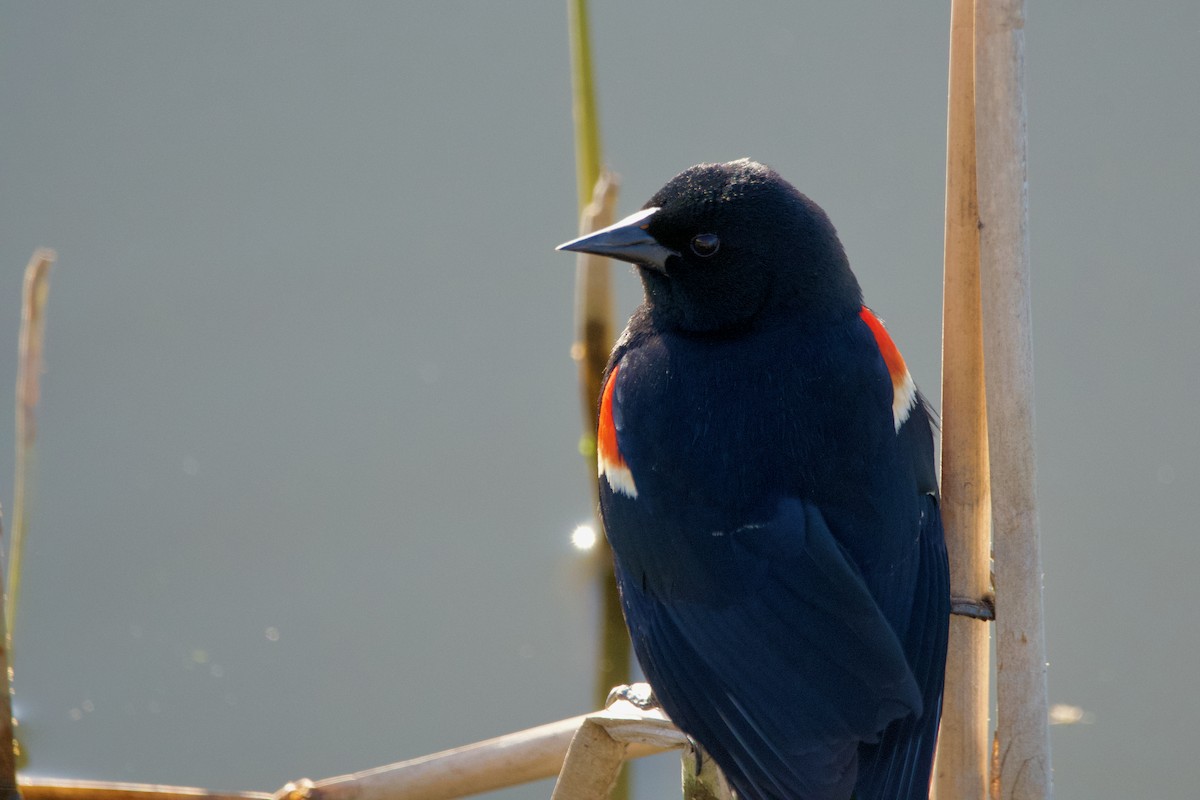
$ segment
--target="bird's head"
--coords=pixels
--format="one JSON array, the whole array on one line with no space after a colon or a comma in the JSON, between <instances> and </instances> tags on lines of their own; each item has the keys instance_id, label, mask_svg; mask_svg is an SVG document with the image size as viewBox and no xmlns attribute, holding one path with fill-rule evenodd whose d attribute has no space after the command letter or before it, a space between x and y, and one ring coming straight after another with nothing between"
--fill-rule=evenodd
<instances>
[{"instance_id":1,"label":"bird's head","mask_svg":"<svg viewBox=\"0 0 1200 800\"><path fill-rule=\"evenodd\" d=\"M701 333L728 332L799 315L818 321L832 315L857 314L862 297L832 223L820 208L771 169L748 158L727 163L695 165L674 177L647 202L642 210L602 230L560 245L558 249L605 255L635 264L644 283L647 305L658 323L673 329Z\"/></svg>"}]
</instances>

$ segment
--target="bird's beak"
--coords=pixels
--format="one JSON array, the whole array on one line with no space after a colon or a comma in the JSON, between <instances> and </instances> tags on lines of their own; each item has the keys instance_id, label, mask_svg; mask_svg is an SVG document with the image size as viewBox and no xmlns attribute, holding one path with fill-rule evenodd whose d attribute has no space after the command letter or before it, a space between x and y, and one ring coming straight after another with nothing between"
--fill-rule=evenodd
<instances>
[{"instance_id":1,"label":"bird's beak","mask_svg":"<svg viewBox=\"0 0 1200 800\"><path fill-rule=\"evenodd\" d=\"M590 253L606 256L644 266L664 272L667 259L672 256L678 256L677 252L662 245L648 232L649 218L660 210L656 207L641 210L605 228L561 244L555 250Z\"/></svg>"}]
</instances>

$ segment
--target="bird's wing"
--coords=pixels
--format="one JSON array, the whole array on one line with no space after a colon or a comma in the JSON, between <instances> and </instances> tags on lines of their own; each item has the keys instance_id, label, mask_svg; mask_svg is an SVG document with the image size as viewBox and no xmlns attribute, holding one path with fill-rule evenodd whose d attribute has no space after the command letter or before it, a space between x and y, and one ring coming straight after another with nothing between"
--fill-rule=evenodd
<instances>
[{"instance_id":1,"label":"bird's wing","mask_svg":"<svg viewBox=\"0 0 1200 800\"><path fill-rule=\"evenodd\" d=\"M923 500L920 542L920 560L910 618L903 640L904 651L920 687L923 700L923 710L921 716L909 716L891 723L877 745L865 745L859 752L859 775L855 793L856 800L923 800L928 796L930 768L932 762L939 724L949 617L949 583L947 559L937 499L927 494Z\"/></svg>"},{"instance_id":2,"label":"bird's wing","mask_svg":"<svg viewBox=\"0 0 1200 800\"><path fill-rule=\"evenodd\" d=\"M709 555L736 562L736 570L721 568L720 573L742 575L743 581L715 583L707 597L673 598L655 590L637 575L618 569L627 616L643 667L664 707L681 727L706 744L743 796L769 798L847 798L854 783L855 754L860 741L875 741L892 721L921 711L922 696L901 644L857 570L835 539L817 506L788 498L771 520L723 534ZM725 725L709 724L716 713Z\"/></svg>"}]
</instances>

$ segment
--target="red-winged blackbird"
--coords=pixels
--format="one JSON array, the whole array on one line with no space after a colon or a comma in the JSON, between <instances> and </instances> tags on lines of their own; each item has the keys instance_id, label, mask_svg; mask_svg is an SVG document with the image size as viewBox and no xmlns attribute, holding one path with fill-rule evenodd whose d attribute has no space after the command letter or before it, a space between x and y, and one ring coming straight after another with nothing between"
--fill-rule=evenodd
<instances>
[{"instance_id":1,"label":"red-winged blackbird","mask_svg":"<svg viewBox=\"0 0 1200 800\"><path fill-rule=\"evenodd\" d=\"M742 800L899 800L926 798L940 712L949 612L948 573L936 484L931 416L890 336L863 299L836 232L823 211L769 168L743 160L692 167L675 177L638 212L608 228L564 244L560 249L604 254L636 264L646 295L612 353L600 404L597 447L601 480L600 501L634 649L655 694L670 717L716 760Z\"/></svg>"}]
</instances>

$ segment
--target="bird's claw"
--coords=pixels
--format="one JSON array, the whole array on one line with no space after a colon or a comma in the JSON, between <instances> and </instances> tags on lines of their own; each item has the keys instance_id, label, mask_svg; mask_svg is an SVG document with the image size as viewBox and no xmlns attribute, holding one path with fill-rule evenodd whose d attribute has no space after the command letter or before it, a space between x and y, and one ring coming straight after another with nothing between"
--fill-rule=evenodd
<instances>
[{"instance_id":1,"label":"bird's claw","mask_svg":"<svg viewBox=\"0 0 1200 800\"><path fill-rule=\"evenodd\" d=\"M659 708L659 704L649 684L644 682L617 686L610 691L604 706L609 707L618 700L623 700L644 711Z\"/></svg>"}]
</instances>

